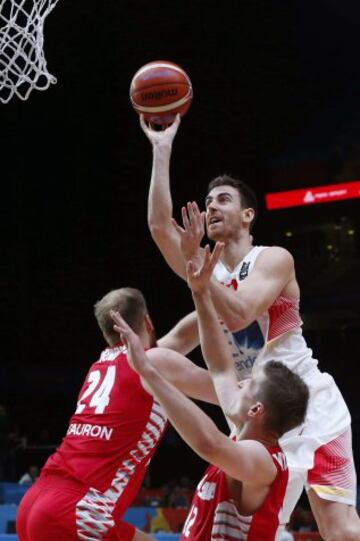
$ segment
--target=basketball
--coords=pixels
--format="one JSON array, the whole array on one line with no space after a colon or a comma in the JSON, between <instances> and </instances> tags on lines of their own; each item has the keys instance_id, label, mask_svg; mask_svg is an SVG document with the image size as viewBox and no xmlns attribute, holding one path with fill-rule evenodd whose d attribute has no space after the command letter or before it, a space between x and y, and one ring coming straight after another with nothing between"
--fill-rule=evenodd
<instances>
[{"instance_id":1,"label":"basketball","mask_svg":"<svg viewBox=\"0 0 360 541\"><path fill-rule=\"evenodd\" d=\"M135 74L131 82L130 89L130 98L133 107L138 114L143 114L146 121L158 125L166 125L172 123L178 113L182 116L187 112L191 104L193 95L192 87L190 79L184 70L179 66L172 62L159 60L148 63L141 67Z\"/></svg>"}]
</instances>

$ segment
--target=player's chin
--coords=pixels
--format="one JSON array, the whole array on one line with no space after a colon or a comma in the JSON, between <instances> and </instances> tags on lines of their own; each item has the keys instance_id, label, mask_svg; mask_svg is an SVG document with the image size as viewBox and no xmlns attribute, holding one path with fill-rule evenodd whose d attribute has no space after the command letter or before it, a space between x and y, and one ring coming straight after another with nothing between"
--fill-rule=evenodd
<instances>
[{"instance_id":1,"label":"player's chin","mask_svg":"<svg viewBox=\"0 0 360 541\"><path fill-rule=\"evenodd\" d=\"M213 224L207 226L207 235L210 240L215 242L220 241L224 240L223 239L222 229Z\"/></svg>"}]
</instances>

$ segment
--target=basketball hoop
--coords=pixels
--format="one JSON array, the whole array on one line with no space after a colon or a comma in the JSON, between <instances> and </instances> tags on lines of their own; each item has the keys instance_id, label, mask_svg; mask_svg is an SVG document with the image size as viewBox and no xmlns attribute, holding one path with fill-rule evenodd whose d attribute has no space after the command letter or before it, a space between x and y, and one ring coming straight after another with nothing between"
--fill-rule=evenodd
<instances>
[{"instance_id":1,"label":"basketball hoop","mask_svg":"<svg viewBox=\"0 0 360 541\"><path fill-rule=\"evenodd\" d=\"M56 78L48 72L43 47L44 36L43 29L45 19L55 6L58 0L0 0L0 101L7 104L15 93L21 100L26 100L34 88L38 90L46 90L50 85L56 83Z\"/></svg>"}]
</instances>

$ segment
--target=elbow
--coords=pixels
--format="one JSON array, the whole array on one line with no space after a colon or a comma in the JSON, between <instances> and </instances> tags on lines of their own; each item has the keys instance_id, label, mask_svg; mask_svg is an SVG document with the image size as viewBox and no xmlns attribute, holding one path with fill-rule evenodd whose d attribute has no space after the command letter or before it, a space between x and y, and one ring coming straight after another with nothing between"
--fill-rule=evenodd
<instances>
[{"instance_id":1,"label":"elbow","mask_svg":"<svg viewBox=\"0 0 360 541\"><path fill-rule=\"evenodd\" d=\"M168 235L167 231L167 227L153 220L148 219L148 225L151 235L153 239L157 244L162 242Z\"/></svg>"},{"instance_id":2,"label":"elbow","mask_svg":"<svg viewBox=\"0 0 360 541\"><path fill-rule=\"evenodd\" d=\"M241 330L245 328L246 326L245 324L244 326L243 320L239 318L234 319L230 319L230 318L225 321L227 327L230 332L236 332Z\"/></svg>"},{"instance_id":3,"label":"elbow","mask_svg":"<svg viewBox=\"0 0 360 541\"><path fill-rule=\"evenodd\" d=\"M234 314L231 314L226 317L224 321L226 325L226 326L230 332L236 332L241 330L247 327L250 323L242 314L238 313Z\"/></svg>"},{"instance_id":4,"label":"elbow","mask_svg":"<svg viewBox=\"0 0 360 541\"><path fill-rule=\"evenodd\" d=\"M235 311L231 311L227 314L224 320L227 327L230 332L236 332L244 329L250 325L256 319L256 315L255 310L250 307L245 310L241 307Z\"/></svg>"}]
</instances>

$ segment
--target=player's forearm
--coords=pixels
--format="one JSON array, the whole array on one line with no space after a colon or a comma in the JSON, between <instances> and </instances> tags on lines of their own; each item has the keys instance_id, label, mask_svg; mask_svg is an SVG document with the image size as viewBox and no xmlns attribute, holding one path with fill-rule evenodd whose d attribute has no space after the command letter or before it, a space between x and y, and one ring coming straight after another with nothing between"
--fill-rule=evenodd
<instances>
[{"instance_id":1,"label":"player's forearm","mask_svg":"<svg viewBox=\"0 0 360 541\"><path fill-rule=\"evenodd\" d=\"M199 336L196 312L192 312L183 318L164 336L157 342L158 346L174 350L181 354L186 355L199 345Z\"/></svg>"},{"instance_id":2,"label":"player's forearm","mask_svg":"<svg viewBox=\"0 0 360 541\"><path fill-rule=\"evenodd\" d=\"M148 222L151 232L156 234L160 228L160 230L172 227L171 220L173 209L170 188L170 181L169 172L171 152L171 146L158 144L153 146L153 163L148 202Z\"/></svg>"},{"instance_id":3,"label":"player's forearm","mask_svg":"<svg viewBox=\"0 0 360 541\"><path fill-rule=\"evenodd\" d=\"M234 371L232 355L224 333L221 327L212 301L210 291L203 293L193 293L194 302L197 310L199 331L201 346L204 358L211 374L214 385L219 402L224 414L238 425L238 402L237 397L239 390L236 376Z\"/></svg>"},{"instance_id":4,"label":"player's forearm","mask_svg":"<svg viewBox=\"0 0 360 541\"><path fill-rule=\"evenodd\" d=\"M216 443L218 438L223 436L212 421L203 411L171 384L160 375L158 371L152 368L147 370L142 376L145 380L151 391L157 398L165 410L169 420L176 429L187 444L205 460L211 461L216 450Z\"/></svg>"},{"instance_id":5,"label":"player's forearm","mask_svg":"<svg viewBox=\"0 0 360 541\"><path fill-rule=\"evenodd\" d=\"M208 291L201 293L192 292L198 318L198 323L200 342L204 359L210 371L215 373L226 371L230 365L228 344L224 333L220 325L214 306L210 292Z\"/></svg>"},{"instance_id":6,"label":"player's forearm","mask_svg":"<svg viewBox=\"0 0 360 541\"><path fill-rule=\"evenodd\" d=\"M250 312L252 307L246 307L241 297L241 293L234 290L221 284L214 279L211 279L210 286L211 297L217 313L219 317L226 325L230 331L236 331L245 328L252 321Z\"/></svg>"}]
</instances>

